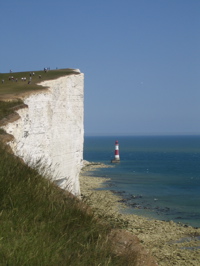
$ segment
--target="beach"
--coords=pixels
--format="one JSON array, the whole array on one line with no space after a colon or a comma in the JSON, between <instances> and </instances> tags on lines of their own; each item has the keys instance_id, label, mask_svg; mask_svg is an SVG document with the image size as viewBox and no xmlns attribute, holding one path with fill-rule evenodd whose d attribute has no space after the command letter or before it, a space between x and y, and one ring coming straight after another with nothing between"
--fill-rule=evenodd
<instances>
[{"instance_id":1,"label":"beach","mask_svg":"<svg viewBox=\"0 0 200 266\"><path fill-rule=\"evenodd\" d=\"M141 243L153 256L159 265L168 266L174 265L189 266L187 265L195 266L200 265L200 228L194 228L194 227L171 221L167 222L166 221L156 220L132 214L123 214L119 212L127 206L121 202L122 198L111 191L106 183L110 179L106 178L90 176L86 173L95 171L96 168L112 167L99 163L92 163L86 162L80 175L80 184L82 199L86 201L92 208L98 216L103 217L112 223L118 224L123 229L132 233L138 237Z\"/></svg>"}]
</instances>

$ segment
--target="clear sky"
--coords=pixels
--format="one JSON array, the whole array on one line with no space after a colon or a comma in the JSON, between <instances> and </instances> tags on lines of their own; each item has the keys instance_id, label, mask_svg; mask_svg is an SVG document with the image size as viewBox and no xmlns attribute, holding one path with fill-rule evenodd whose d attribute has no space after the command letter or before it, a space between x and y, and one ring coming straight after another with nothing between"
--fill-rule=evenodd
<instances>
[{"instance_id":1,"label":"clear sky","mask_svg":"<svg viewBox=\"0 0 200 266\"><path fill-rule=\"evenodd\" d=\"M8 72L11 68L14 72L40 70L45 67L56 68L79 68L85 75L85 135L114 135L165 134L200 134L200 10L200 0L80 0L72 1L66 0L46 1L9 0L0 2L0 30L1 34L0 43L0 72Z\"/></svg>"}]
</instances>

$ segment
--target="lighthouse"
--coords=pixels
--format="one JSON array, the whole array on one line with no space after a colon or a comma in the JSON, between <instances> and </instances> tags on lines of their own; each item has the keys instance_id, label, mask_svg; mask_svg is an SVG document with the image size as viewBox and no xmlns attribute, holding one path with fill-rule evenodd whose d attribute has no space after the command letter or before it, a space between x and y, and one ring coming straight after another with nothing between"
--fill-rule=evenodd
<instances>
[{"instance_id":1,"label":"lighthouse","mask_svg":"<svg viewBox=\"0 0 200 266\"><path fill-rule=\"evenodd\" d=\"M115 141L115 156L114 160L111 160L111 163L119 163L120 162L119 149L119 145L118 141Z\"/></svg>"}]
</instances>

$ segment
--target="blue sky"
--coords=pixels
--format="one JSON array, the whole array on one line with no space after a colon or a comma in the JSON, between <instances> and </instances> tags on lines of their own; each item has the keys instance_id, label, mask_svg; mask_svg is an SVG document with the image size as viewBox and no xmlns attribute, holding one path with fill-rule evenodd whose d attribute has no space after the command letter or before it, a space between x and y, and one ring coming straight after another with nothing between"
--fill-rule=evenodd
<instances>
[{"instance_id":1,"label":"blue sky","mask_svg":"<svg viewBox=\"0 0 200 266\"><path fill-rule=\"evenodd\" d=\"M85 75L85 135L104 135L177 134L200 134L200 43L200 1L196 0L98 0L79 0L73 1L63 0L51 1L41 0L40 2L23 0L1 1L0 8L1 12L0 21L1 39L0 62L0 72L19 71L41 70L45 67L57 68L79 68Z\"/></svg>"}]
</instances>

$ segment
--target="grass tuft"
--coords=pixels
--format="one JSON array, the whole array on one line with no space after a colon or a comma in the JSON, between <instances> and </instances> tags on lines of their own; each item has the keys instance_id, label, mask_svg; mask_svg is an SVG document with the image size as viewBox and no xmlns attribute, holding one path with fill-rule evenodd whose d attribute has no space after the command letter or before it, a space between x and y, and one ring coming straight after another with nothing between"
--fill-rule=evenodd
<instances>
[{"instance_id":1,"label":"grass tuft","mask_svg":"<svg viewBox=\"0 0 200 266\"><path fill-rule=\"evenodd\" d=\"M14 107L18 106L19 105L23 104L22 100L18 99L17 100L11 101L0 101L0 120L13 113L14 111Z\"/></svg>"}]
</instances>

